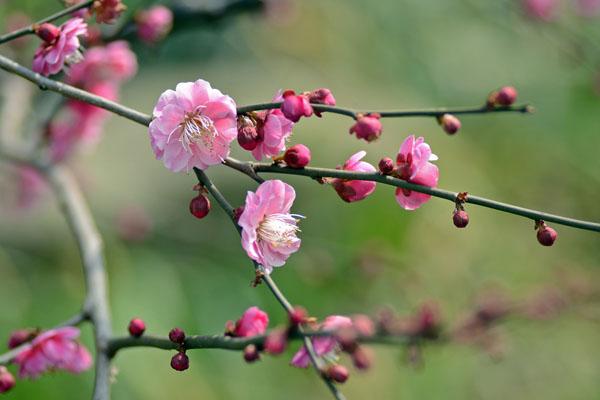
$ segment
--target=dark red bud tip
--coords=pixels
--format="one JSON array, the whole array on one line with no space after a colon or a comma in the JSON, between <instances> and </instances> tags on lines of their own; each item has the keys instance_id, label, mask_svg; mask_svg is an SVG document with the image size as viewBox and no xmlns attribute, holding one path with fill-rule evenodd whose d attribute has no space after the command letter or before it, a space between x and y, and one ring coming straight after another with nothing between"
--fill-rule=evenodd
<instances>
[{"instance_id":1,"label":"dark red bud tip","mask_svg":"<svg viewBox=\"0 0 600 400\"><path fill-rule=\"evenodd\" d=\"M196 217L196 218L201 219L205 217L209 212L211 207L209 199L203 194L199 194L198 196L193 198L190 202L189 207L190 213Z\"/></svg>"},{"instance_id":2,"label":"dark red bud tip","mask_svg":"<svg viewBox=\"0 0 600 400\"><path fill-rule=\"evenodd\" d=\"M469 221L469 217L466 211L462 210L457 210L459 211L454 211L453 216L453 221L454 225L458 228L464 228L468 225Z\"/></svg>"},{"instance_id":3,"label":"dark red bud tip","mask_svg":"<svg viewBox=\"0 0 600 400\"><path fill-rule=\"evenodd\" d=\"M297 144L287 149L283 157L284 161L286 165L292 168L303 168L310 163L311 159L311 154L310 149L306 146L302 144Z\"/></svg>"},{"instance_id":4,"label":"dark red bud tip","mask_svg":"<svg viewBox=\"0 0 600 400\"><path fill-rule=\"evenodd\" d=\"M183 344L185 340L185 335L184 331L179 328L173 328L169 333L169 339L173 342L179 344Z\"/></svg>"},{"instance_id":5,"label":"dark red bud tip","mask_svg":"<svg viewBox=\"0 0 600 400\"><path fill-rule=\"evenodd\" d=\"M9 338L8 343L8 348L13 349L19 346L24 343L29 341L34 338L36 334L36 330L31 328L26 329L22 329L12 332Z\"/></svg>"},{"instance_id":6,"label":"dark red bud tip","mask_svg":"<svg viewBox=\"0 0 600 400\"><path fill-rule=\"evenodd\" d=\"M388 157L385 157L380 160L378 165L380 173L384 175L388 175L392 173L394 169L394 163L392 159Z\"/></svg>"},{"instance_id":7,"label":"dark red bud tip","mask_svg":"<svg viewBox=\"0 0 600 400\"><path fill-rule=\"evenodd\" d=\"M188 357L185 353L181 352L172 357L170 364L173 369L177 371L184 371L188 369L189 367L189 359Z\"/></svg>"},{"instance_id":8,"label":"dark red bud tip","mask_svg":"<svg viewBox=\"0 0 600 400\"><path fill-rule=\"evenodd\" d=\"M244 149L250 151L254 150L258 145L260 141L259 135L255 126L251 125L245 125L238 128L238 132L237 139L240 146Z\"/></svg>"},{"instance_id":9,"label":"dark red bud tip","mask_svg":"<svg viewBox=\"0 0 600 400\"><path fill-rule=\"evenodd\" d=\"M128 328L130 335L134 337L141 337L143 334L146 328L144 321L138 318L135 318L130 321Z\"/></svg>"},{"instance_id":10,"label":"dark red bud tip","mask_svg":"<svg viewBox=\"0 0 600 400\"><path fill-rule=\"evenodd\" d=\"M14 376L10 373L6 367L2 366L0 366L0 394L5 393L11 390L15 385L15 380Z\"/></svg>"},{"instance_id":11,"label":"dark red bud tip","mask_svg":"<svg viewBox=\"0 0 600 400\"><path fill-rule=\"evenodd\" d=\"M45 42L48 43L52 43L59 37L60 33L60 29L54 25L50 23L43 23L35 28L35 34Z\"/></svg>"},{"instance_id":12,"label":"dark red bud tip","mask_svg":"<svg viewBox=\"0 0 600 400\"><path fill-rule=\"evenodd\" d=\"M296 306L289 314L289 316L290 324L294 326L304 323L307 320L308 316L308 312L304 308L300 306Z\"/></svg>"},{"instance_id":13,"label":"dark red bud tip","mask_svg":"<svg viewBox=\"0 0 600 400\"><path fill-rule=\"evenodd\" d=\"M511 86L507 86L500 88L497 93L495 99L497 104L501 106L509 106L513 104L516 100L517 96L517 92L515 88Z\"/></svg>"},{"instance_id":14,"label":"dark red bud tip","mask_svg":"<svg viewBox=\"0 0 600 400\"><path fill-rule=\"evenodd\" d=\"M552 246L557 238L557 232L552 228L544 224L542 224L539 228L537 232L537 239L540 244L544 246Z\"/></svg>"},{"instance_id":15,"label":"dark red bud tip","mask_svg":"<svg viewBox=\"0 0 600 400\"><path fill-rule=\"evenodd\" d=\"M448 134L452 135L456 133L461 127L461 123L459 119L454 116L450 114L444 114L440 119L440 123L444 131Z\"/></svg>"},{"instance_id":16,"label":"dark red bud tip","mask_svg":"<svg viewBox=\"0 0 600 400\"><path fill-rule=\"evenodd\" d=\"M260 355L255 345L251 344L244 348L244 352L243 353L244 359L246 362L251 363L256 361L260 359Z\"/></svg>"},{"instance_id":17,"label":"dark red bud tip","mask_svg":"<svg viewBox=\"0 0 600 400\"><path fill-rule=\"evenodd\" d=\"M330 379L338 383L342 383L346 382L349 377L349 373L347 369L343 366L338 364L334 364L329 367L325 372L325 376Z\"/></svg>"}]
</instances>

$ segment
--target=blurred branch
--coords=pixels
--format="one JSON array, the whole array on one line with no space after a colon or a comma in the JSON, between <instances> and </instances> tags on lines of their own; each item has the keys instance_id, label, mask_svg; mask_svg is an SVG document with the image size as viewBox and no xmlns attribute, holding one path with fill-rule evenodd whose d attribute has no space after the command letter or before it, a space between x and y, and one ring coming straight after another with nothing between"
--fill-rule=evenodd
<instances>
[{"instance_id":1,"label":"blurred branch","mask_svg":"<svg viewBox=\"0 0 600 400\"><path fill-rule=\"evenodd\" d=\"M328 178L338 178L350 180L358 180L373 181L426 194L455 202L459 193L415 184L396 178L378 173L371 173L311 167L296 169L276 164L245 162L228 157L223 163L227 166L247 174L250 168L255 173L272 173L305 176L315 179ZM540 220L592 231L600 232L600 223L578 220L520 207L513 205L499 202L489 199L468 194L465 202L528 218L535 221Z\"/></svg>"},{"instance_id":2,"label":"blurred branch","mask_svg":"<svg viewBox=\"0 0 600 400\"><path fill-rule=\"evenodd\" d=\"M40 20L35 23L31 25L0 36L0 44L7 42L28 34L33 34L35 26L44 23L51 22L62 17L73 13L81 9L89 7L93 2L95 0L88 0L83 2L64 9L50 16Z\"/></svg>"},{"instance_id":3,"label":"blurred branch","mask_svg":"<svg viewBox=\"0 0 600 400\"><path fill-rule=\"evenodd\" d=\"M84 311L82 311L65 321L59 324L51 329L56 329L69 326L77 326L89 319L89 315ZM27 343L25 343L1 355L0 356L0 365L6 365L13 361L14 358L26 347L27 347Z\"/></svg>"},{"instance_id":4,"label":"blurred branch","mask_svg":"<svg viewBox=\"0 0 600 400\"><path fill-rule=\"evenodd\" d=\"M235 213L234 209L224 197L215 185L203 171L197 168L193 169L199 181L209 192L215 199L221 207L227 213L239 234L241 234L241 229L235 219ZM311 341L308 337L304 336L303 341L309 355L310 360L314 368L337 400L342 400L346 399L343 395L337 388L333 382L322 373L322 362L318 357L315 352ZM253 262L257 275L257 282L263 281L289 315L294 309L291 304L280 290L270 275L262 273L262 267L254 261ZM298 324L298 329L301 334L303 333L303 327Z\"/></svg>"}]
</instances>

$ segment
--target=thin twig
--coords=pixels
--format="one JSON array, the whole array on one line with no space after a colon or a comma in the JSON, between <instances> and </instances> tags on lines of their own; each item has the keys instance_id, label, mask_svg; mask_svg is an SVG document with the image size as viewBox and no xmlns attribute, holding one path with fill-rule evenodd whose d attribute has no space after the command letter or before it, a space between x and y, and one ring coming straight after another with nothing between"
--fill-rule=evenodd
<instances>
[{"instance_id":1,"label":"thin twig","mask_svg":"<svg viewBox=\"0 0 600 400\"><path fill-rule=\"evenodd\" d=\"M0 44L10 41L25 35L34 33L35 26L44 23L53 21L62 17L73 13L81 9L89 7L93 2L95 0L88 0L83 2L64 9L50 16L40 20L35 23L31 25L8 33L4 35L0 36Z\"/></svg>"},{"instance_id":2,"label":"thin twig","mask_svg":"<svg viewBox=\"0 0 600 400\"><path fill-rule=\"evenodd\" d=\"M376 173L359 172L342 170L310 167L299 169L290 168L279 164L271 164L239 161L230 157L223 164L229 167L245 173L250 168L256 173L271 173L304 176L312 178L338 178L350 180L358 180L373 181L426 194L454 202L459 192L454 192L415 184L396 178ZM512 205L473 195L469 193L465 202L536 220L542 220L586 230L600 232L600 223L578 220Z\"/></svg>"}]
</instances>

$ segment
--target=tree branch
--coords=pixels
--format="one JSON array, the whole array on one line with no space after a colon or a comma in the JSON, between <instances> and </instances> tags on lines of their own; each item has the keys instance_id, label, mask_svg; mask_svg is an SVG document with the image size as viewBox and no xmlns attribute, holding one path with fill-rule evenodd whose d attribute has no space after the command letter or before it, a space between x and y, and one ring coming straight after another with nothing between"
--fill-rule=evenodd
<instances>
[{"instance_id":1,"label":"tree branch","mask_svg":"<svg viewBox=\"0 0 600 400\"><path fill-rule=\"evenodd\" d=\"M95 0L88 0L83 2L64 9L50 16L40 20L35 23L31 25L0 36L0 44L10 41L25 35L34 33L34 27L43 23L51 22L62 17L73 13L81 9L89 7L93 2Z\"/></svg>"},{"instance_id":2,"label":"tree branch","mask_svg":"<svg viewBox=\"0 0 600 400\"><path fill-rule=\"evenodd\" d=\"M458 193L436 188L432 188L407 182L400 179L378 173L370 173L311 167L299 169L290 168L279 164L273 164L249 162L244 162L228 157L223 164L244 173L250 169L255 173L269 173L304 176L316 179L323 178L338 178L350 180L358 180L373 181L426 194L454 202ZM465 202L536 220L541 220L591 231L600 232L600 223L578 220L529 209L476 196L469 194Z\"/></svg>"}]
</instances>

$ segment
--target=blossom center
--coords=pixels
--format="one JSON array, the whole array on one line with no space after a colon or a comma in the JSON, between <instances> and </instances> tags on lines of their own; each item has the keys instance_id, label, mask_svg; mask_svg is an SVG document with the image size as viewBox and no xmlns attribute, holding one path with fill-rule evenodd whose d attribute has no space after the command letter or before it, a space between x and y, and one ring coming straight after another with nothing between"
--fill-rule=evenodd
<instances>
[{"instance_id":1,"label":"blossom center","mask_svg":"<svg viewBox=\"0 0 600 400\"><path fill-rule=\"evenodd\" d=\"M182 129L182 134L179 140L186 151L191 152L191 144L202 144L205 148L211 152L213 151L214 141L218 134L213 122L209 117L202 115L201 110L198 109L194 111L186 113L184 119L180 125Z\"/></svg>"},{"instance_id":2,"label":"blossom center","mask_svg":"<svg viewBox=\"0 0 600 400\"><path fill-rule=\"evenodd\" d=\"M303 218L302 216L293 214L274 213L276 214L267 215L261 222L257 230L258 239L267 243L274 247L285 246L292 244L298 240L297 233L300 231L297 225L299 218Z\"/></svg>"}]
</instances>

